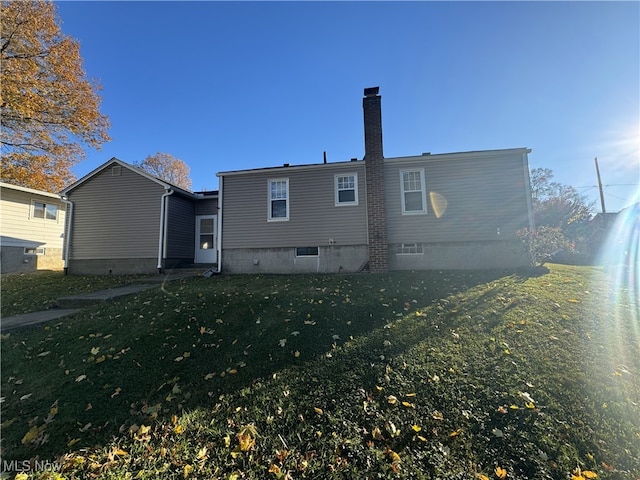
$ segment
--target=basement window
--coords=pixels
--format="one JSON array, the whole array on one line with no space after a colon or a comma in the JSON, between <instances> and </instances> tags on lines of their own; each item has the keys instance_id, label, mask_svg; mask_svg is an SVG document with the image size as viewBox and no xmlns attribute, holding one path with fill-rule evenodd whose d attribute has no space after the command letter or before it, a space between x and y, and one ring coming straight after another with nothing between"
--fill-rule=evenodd
<instances>
[{"instance_id":1,"label":"basement window","mask_svg":"<svg viewBox=\"0 0 640 480\"><path fill-rule=\"evenodd\" d=\"M410 243L408 244L398 244L396 250L396 255L418 255L423 254L423 243Z\"/></svg>"},{"instance_id":2,"label":"basement window","mask_svg":"<svg viewBox=\"0 0 640 480\"><path fill-rule=\"evenodd\" d=\"M24 250L24 254L27 255L44 255L45 253L45 248L43 247L39 247L35 248L25 247Z\"/></svg>"},{"instance_id":3,"label":"basement window","mask_svg":"<svg viewBox=\"0 0 640 480\"><path fill-rule=\"evenodd\" d=\"M319 254L319 248L317 247L296 247L296 257L317 257Z\"/></svg>"}]
</instances>

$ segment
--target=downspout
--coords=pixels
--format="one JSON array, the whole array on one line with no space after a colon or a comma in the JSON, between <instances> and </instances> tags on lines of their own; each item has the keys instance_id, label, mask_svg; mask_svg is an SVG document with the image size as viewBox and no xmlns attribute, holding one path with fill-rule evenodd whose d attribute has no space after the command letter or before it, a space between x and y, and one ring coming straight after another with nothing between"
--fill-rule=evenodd
<instances>
[{"instance_id":1,"label":"downspout","mask_svg":"<svg viewBox=\"0 0 640 480\"><path fill-rule=\"evenodd\" d=\"M216 275L221 272L222 264L222 227L223 205L223 178L225 177L220 176L219 179L218 207L218 217L217 221L218 223L216 243L217 255L217 265L215 271Z\"/></svg>"},{"instance_id":2,"label":"downspout","mask_svg":"<svg viewBox=\"0 0 640 480\"><path fill-rule=\"evenodd\" d=\"M165 187L166 192L161 196L160 225L159 235L158 252L158 256L157 269L159 274L162 273L162 262L166 248L166 219L167 213L166 202L166 198L174 193L174 191L169 186Z\"/></svg>"},{"instance_id":3,"label":"downspout","mask_svg":"<svg viewBox=\"0 0 640 480\"><path fill-rule=\"evenodd\" d=\"M60 195L61 201L67 205L67 213L65 216L65 220L67 224L65 235L65 241L64 270L64 274L67 275L68 274L69 262L70 242L72 226L73 214L73 208L74 204L66 196Z\"/></svg>"},{"instance_id":4,"label":"downspout","mask_svg":"<svg viewBox=\"0 0 640 480\"><path fill-rule=\"evenodd\" d=\"M528 155L531 151L531 149L527 149L522 155L523 159L523 169L526 193L525 191L528 215L529 230L531 231L536 228L532 202L531 189L530 172L528 162Z\"/></svg>"}]
</instances>

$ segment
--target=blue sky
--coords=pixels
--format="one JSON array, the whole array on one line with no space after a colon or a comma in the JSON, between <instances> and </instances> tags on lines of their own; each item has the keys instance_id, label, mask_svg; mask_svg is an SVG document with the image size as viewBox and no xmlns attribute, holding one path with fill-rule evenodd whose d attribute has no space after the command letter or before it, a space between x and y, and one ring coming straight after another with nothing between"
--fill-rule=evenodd
<instances>
[{"instance_id":1,"label":"blue sky","mask_svg":"<svg viewBox=\"0 0 640 480\"><path fill-rule=\"evenodd\" d=\"M594 157L598 157L608 211L617 211L633 202L640 180L640 2L453 2L88 2L56 1L64 33L79 40L86 73L102 83L102 112L110 118L112 140L99 151L88 150L87 159L73 169L80 178L114 156L133 164L157 152L169 153L190 165L194 190L216 189L218 171L322 162L324 150L330 163L363 157L362 95L365 87L381 86L384 153L386 157L520 147L531 147L530 166L553 169L556 181L573 186L596 201L598 195Z\"/></svg>"}]
</instances>

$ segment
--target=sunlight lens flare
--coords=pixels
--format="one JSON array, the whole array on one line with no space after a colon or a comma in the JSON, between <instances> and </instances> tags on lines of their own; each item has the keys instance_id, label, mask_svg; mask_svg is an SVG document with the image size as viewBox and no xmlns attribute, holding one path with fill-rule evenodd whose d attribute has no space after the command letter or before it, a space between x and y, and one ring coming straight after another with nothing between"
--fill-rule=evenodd
<instances>
[{"instance_id":1,"label":"sunlight lens flare","mask_svg":"<svg viewBox=\"0 0 640 480\"><path fill-rule=\"evenodd\" d=\"M448 203L446 198L442 195L436 192L432 191L429 195L431 205L436 218L440 218L445 212L447 208Z\"/></svg>"},{"instance_id":2,"label":"sunlight lens flare","mask_svg":"<svg viewBox=\"0 0 640 480\"><path fill-rule=\"evenodd\" d=\"M630 325L634 327L634 332L627 332L627 335L632 335L640 342L640 207L640 200L633 205L619 212L599 253L598 264L603 265L612 276L614 290L612 310L615 314L616 320L630 314L631 318ZM636 193L636 199L640 199Z\"/></svg>"}]
</instances>

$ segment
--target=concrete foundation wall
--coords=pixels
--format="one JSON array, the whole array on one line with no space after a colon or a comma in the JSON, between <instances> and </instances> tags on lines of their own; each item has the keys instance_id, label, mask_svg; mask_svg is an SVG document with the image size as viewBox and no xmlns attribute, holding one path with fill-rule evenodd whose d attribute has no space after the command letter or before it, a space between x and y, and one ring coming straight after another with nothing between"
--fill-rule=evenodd
<instances>
[{"instance_id":1,"label":"concrete foundation wall","mask_svg":"<svg viewBox=\"0 0 640 480\"><path fill-rule=\"evenodd\" d=\"M433 270L437 269L448 270L497 269L522 267L528 265L528 257L516 243L507 241L500 242L467 242L445 243L423 243L423 254L398 255L395 244L390 246L389 260L391 270Z\"/></svg>"},{"instance_id":2,"label":"concrete foundation wall","mask_svg":"<svg viewBox=\"0 0 640 480\"><path fill-rule=\"evenodd\" d=\"M296 257L294 248L244 249L225 249L222 254L222 273L279 273L283 274L296 273L330 273L357 272L365 265L368 259L368 252L366 244L359 246L331 246L319 247L319 255L315 257Z\"/></svg>"},{"instance_id":3,"label":"concrete foundation wall","mask_svg":"<svg viewBox=\"0 0 640 480\"><path fill-rule=\"evenodd\" d=\"M158 273L157 266L157 258L137 258L133 259L99 259L77 260L72 260L68 266L68 273L82 275L106 275L149 274Z\"/></svg>"},{"instance_id":4,"label":"concrete foundation wall","mask_svg":"<svg viewBox=\"0 0 640 480\"><path fill-rule=\"evenodd\" d=\"M32 272L38 270L63 270L62 249L45 247L45 255L28 255L24 254L24 247L2 246L0 254L0 272L4 273L19 272Z\"/></svg>"}]
</instances>

